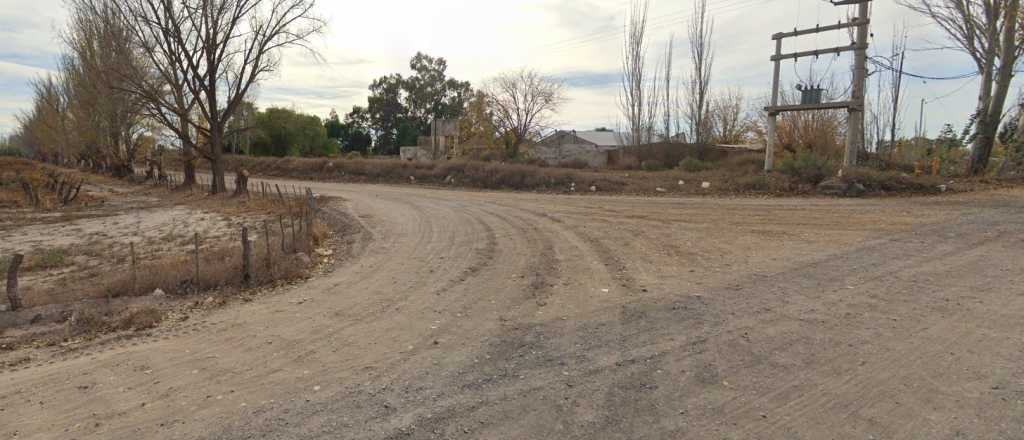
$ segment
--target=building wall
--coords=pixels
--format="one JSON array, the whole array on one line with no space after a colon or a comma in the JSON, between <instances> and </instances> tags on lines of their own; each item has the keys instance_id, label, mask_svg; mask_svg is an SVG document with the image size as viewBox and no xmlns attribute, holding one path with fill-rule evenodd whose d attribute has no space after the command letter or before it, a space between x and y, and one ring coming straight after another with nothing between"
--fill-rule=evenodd
<instances>
[{"instance_id":1,"label":"building wall","mask_svg":"<svg viewBox=\"0 0 1024 440\"><path fill-rule=\"evenodd\" d=\"M563 144L559 145L541 144L534 147L532 151L533 157L541 160L550 165L555 166L579 160L585 161L591 168L602 168L607 166L608 160L608 151L599 149L595 146L591 144Z\"/></svg>"}]
</instances>

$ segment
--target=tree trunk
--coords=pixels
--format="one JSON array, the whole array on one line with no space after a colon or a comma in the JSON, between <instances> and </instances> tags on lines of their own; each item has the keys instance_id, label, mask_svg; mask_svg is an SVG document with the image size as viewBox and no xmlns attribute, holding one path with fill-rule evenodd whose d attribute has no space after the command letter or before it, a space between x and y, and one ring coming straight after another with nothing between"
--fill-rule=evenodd
<instances>
[{"instance_id":1,"label":"tree trunk","mask_svg":"<svg viewBox=\"0 0 1024 440\"><path fill-rule=\"evenodd\" d=\"M179 118L180 129L182 134L179 137L182 149L183 170L184 178L182 184L183 186L190 187L196 183L196 171L195 169L196 155L192 141L187 135L189 128L188 120L185 118Z\"/></svg>"},{"instance_id":2,"label":"tree trunk","mask_svg":"<svg viewBox=\"0 0 1024 440\"><path fill-rule=\"evenodd\" d=\"M248 195L248 180L249 174L245 169L241 169L236 173L234 196Z\"/></svg>"},{"instance_id":3,"label":"tree trunk","mask_svg":"<svg viewBox=\"0 0 1024 440\"><path fill-rule=\"evenodd\" d=\"M223 158L223 141L222 132L211 127L211 134L208 140L209 155L211 166L211 194L217 194L226 191L225 169Z\"/></svg>"}]
</instances>

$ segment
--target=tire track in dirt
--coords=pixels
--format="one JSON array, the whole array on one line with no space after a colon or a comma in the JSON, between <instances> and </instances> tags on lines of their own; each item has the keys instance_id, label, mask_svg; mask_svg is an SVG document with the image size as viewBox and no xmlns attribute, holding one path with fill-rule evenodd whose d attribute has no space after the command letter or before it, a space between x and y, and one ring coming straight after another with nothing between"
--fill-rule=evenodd
<instances>
[{"instance_id":1,"label":"tire track in dirt","mask_svg":"<svg viewBox=\"0 0 1024 440\"><path fill-rule=\"evenodd\" d=\"M883 239L852 252L864 264L856 264L856 270L872 276L852 275L864 284L883 281L900 273L917 273L924 264L937 264L957 258L968 252L999 242L1002 238L975 232L979 239L963 242L961 234L941 252L935 253L935 242L928 243L914 242L918 249L893 246L896 241L906 244L921 235L935 237L948 228L966 227L974 230L975 221L965 219L954 225L937 225L905 235ZM805 392L781 407L772 409L773 418L767 429L779 429L792 420L798 420L829 402L826 395L845 396L855 395L864 390L891 387L894 376L890 374L857 374L848 376L813 393ZM969 335L953 332L957 336L949 339L950 328L943 321L913 336L929 339L927 343L913 344L894 351L882 359L876 371L901 371L920 359L943 352L963 341ZM852 267L849 253L825 259L811 265L806 272L787 273L765 279L762 283L777 286L774 293L783 294L807 290L797 288L805 273L838 274L824 297L803 297L818 302L845 290L845 285L849 280L841 275ZM807 382L802 375L775 387L774 391L752 400L741 394L725 403L725 408L737 402L742 402L741 406L722 410L727 414L756 419L757 406L792 392ZM848 355L841 351L819 361L821 365L835 364ZM762 423L741 432L748 435L759 435L769 432ZM878 383L879 376L888 378L888 382ZM748 315L749 311L740 309L737 314ZM748 303L747 309L761 305ZM791 416L776 416L776 414L794 414ZM707 429L711 425L697 424ZM826 302L820 308L829 308ZM964 310L958 317L969 313ZM765 295L773 299L777 295ZM815 287L820 288L820 280ZM911 285L915 283L902 281Z\"/></svg>"}]
</instances>

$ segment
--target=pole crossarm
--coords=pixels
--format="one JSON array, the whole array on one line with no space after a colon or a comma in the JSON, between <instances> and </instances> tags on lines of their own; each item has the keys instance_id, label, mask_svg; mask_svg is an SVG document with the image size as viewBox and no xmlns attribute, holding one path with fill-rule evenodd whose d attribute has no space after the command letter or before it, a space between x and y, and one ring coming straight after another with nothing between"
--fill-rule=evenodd
<instances>
[{"instance_id":1,"label":"pole crossarm","mask_svg":"<svg viewBox=\"0 0 1024 440\"><path fill-rule=\"evenodd\" d=\"M865 19L855 18L848 22L812 28L777 33L772 36L772 39L775 40L819 33L845 29L861 26L865 26L870 24L870 19Z\"/></svg>"},{"instance_id":2,"label":"pole crossarm","mask_svg":"<svg viewBox=\"0 0 1024 440\"><path fill-rule=\"evenodd\" d=\"M768 106L763 109L770 115L777 115L781 113L803 111L823 110L846 109L856 108L856 103L852 101L838 101L834 102L815 104L804 104L786 105Z\"/></svg>"},{"instance_id":3,"label":"pole crossarm","mask_svg":"<svg viewBox=\"0 0 1024 440\"><path fill-rule=\"evenodd\" d=\"M852 51L865 51L869 48L867 44L853 44L846 46L839 46L830 48L775 55L771 56L771 61L775 62L790 59L795 59L813 56L817 56L842 53Z\"/></svg>"}]
</instances>

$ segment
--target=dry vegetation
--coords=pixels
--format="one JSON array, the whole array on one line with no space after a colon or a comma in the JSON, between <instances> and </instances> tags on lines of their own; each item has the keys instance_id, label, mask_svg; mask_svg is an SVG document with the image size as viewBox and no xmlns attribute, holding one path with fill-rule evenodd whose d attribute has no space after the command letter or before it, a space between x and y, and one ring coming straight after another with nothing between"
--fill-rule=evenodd
<instances>
[{"instance_id":1,"label":"dry vegetation","mask_svg":"<svg viewBox=\"0 0 1024 440\"><path fill-rule=\"evenodd\" d=\"M752 153L707 156L706 160L688 157L670 166L657 159L643 160L638 169L594 170L583 166L558 168L527 164L456 160L440 162L410 162L393 159L347 158L343 159L277 158L229 156L227 160L229 170L245 169L257 175L363 183L418 184L451 187L562 193L611 193L637 195L808 195L817 194L816 185L838 174L836 162L814 155L783 152L779 160L779 172L764 175L762 153ZM900 165L884 170L861 168L847 171L841 181L861 184L869 195L935 194L944 191L963 191L996 187L1014 181L981 178L965 179L926 175L927 171L915 172L913 165Z\"/></svg>"},{"instance_id":2,"label":"dry vegetation","mask_svg":"<svg viewBox=\"0 0 1024 440\"><path fill-rule=\"evenodd\" d=\"M26 255L19 273L24 310L0 314L0 352L26 345L55 345L68 340L112 331L148 329L160 322L166 311L193 302L196 294L221 298L250 287L265 286L302 278L321 260L317 254L333 232L318 220L308 235L299 228L294 240L289 219L305 201L286 199L289 203L254 197L211 196L201 192L134 183L81 174L86 181L78 202L71 207L53 203L35 208L26 195L8 185L0 186L0 192L8 201L0 228L5 239L0 242L0 274L5 277L12 253ZM242 282L240 229L246 225L254 242L255 279L247 285ZM25 160L4 158L4 181L17 181L24 176L47 172L49 167ZM196 233L199 237L198 274L194 251ZM0 305L8 307L5 295ZM134 246L136 264L131 263ZM282 244L282 223L286 232Z\"/></svg>"}]
</instances>

